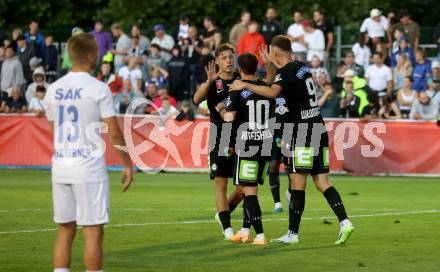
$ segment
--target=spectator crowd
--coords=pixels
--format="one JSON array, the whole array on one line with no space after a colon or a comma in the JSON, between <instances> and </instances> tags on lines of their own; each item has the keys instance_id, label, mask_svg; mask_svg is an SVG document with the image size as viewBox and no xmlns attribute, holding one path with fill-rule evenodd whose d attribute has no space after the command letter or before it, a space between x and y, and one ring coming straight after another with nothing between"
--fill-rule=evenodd
<instances>
[{"instance_id":1,"label":"spectator crowd","mask_svg":"<svg viewBox=\"0 0 440 272\"><path fill-rule=\"evenodd\" d=\"M258 56L260 45L269 44L275 35L286 35L292 40L292 56L296 60L308 63L314 80L318 88L317 97L323 117L361 118L365 120L376 119L398 119L435 120L439 117L440 94L440 22L433 33L434 42L438 45L439 55L429 60L420 44L420 28L407 10L400 10L398 14L390 13L385 17L379 9L371 9L369 16L360 25L358 39L339 64L335 73L329 72L329 57L334 46L335 37L333 25L322 8L315 10L311 19L304 19L301 11L293 12L291 25L283 26L277 19L276 8L268 8L264 20L259 24L249 11L243 11L237 23L233 25L226 40L223 32L211 17L206 15L200 28L193 24L186 14L181 14L169 34L163 24L156 24L153 29L154 37L146 37L139 25L133 25L128 34L120 24L114 22L107 32L103 20L96 20L92 34L99 45L99 63L95 72L96 78L108 85L114 97L114 106L117 113L126 114L130 102L137 98L148 98L152 104L136 108L136 114L160 114L180 120L193 120L196 115L210 115L206 103L196 106L191 103L193 94L200 84L206 80L205 67L214 58L213 53L220 44L228 42L235 47L237 56L249 52ZM25 34L20 28L13 29L11 37L0 48L0 113L20 113L31 112L39 116L44 116L44 95L49 84L70 70L71 66L67 53L63 52L61 59L52 34L41 35L37 21L31 21ZM265 72L264 67L260 61L258 75L264 78ZM83 32L82 28L74 27L71 36Z\"/></svg>"}]
</instances>

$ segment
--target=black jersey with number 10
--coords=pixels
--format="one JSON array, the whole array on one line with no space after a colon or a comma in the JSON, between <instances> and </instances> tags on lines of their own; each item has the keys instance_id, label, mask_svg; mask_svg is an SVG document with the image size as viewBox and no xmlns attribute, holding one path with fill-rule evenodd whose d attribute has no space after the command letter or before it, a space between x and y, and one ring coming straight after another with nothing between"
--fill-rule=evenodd
<instances>
[{"instance_id":1,"label":"black jersey with number 10","mask_svg":"<svg viewBox=\"0 0 440 272\"><path fill-rule=\"evenodd\" d=\"M273 130L271 131L269 124L270 124L269 119L274 118L275 112L275 100L258 95L247 89L235 92L230 92L226 103L226 111L236 111L236 116L235 121L239 130L237 134L237 139L245 142L247 146L261 146L265 140L272 140L273 136ZM266 83L260 80L252 81L242 80L246 82L257 85L266 85Z\"/></svg>"}]
</instances>

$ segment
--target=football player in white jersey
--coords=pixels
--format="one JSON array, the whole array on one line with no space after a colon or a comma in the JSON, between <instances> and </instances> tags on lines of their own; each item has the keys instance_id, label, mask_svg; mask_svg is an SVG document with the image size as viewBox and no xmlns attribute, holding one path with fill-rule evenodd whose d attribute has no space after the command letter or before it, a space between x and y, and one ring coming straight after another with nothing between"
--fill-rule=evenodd
<instances>
[{"instance_id":1,"label":"football player in white jersey","mask_svg":"<svg viewBox=\"0 0 440 272\"><path fill-rule=\"evenodd\" d=\"M52 159L52 182L54 213L54 221L58 224L56 240L54 250L54 272L70 272L71 248L75 235L77 225L82 226L84 237L84 261L87 271L103 271L103 236L104 224L108 223L109 193L108 177L104 155L105 146L98 130L103 131L107 130L113 145L125 146L125 142L115 116L111 92L107 85L95 79L89 73L95 69L98 57L98 46L93 36L83 33L71 37L68 42L68 53L73 65L71 72L53 83L48 89L45 99L47 106L46 115L52 127L54 143L54 153ZM122 180L124 192L128 189L132 182L132 165L129 155L122 151L118 151L124 167Z\"/></svg>"}]
</instances>

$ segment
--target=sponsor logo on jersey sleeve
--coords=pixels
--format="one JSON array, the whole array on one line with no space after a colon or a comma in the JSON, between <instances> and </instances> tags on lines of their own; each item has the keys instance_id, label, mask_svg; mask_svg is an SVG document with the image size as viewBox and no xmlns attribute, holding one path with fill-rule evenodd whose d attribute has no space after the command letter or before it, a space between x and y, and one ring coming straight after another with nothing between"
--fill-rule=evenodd
<instances>
[{"instance_id":1,"label":"sponsor logo on jersey sleeve","mask_svg":"<svg viewBox=\"0 0 440 272\"><path fill-rule=\"evenodd\" d=\"M306 66L303 66L297 71L296 76L297 78L302 79L306 73L311 73L310 67Z\"/></svg>"},{"instance_id":2,"label":"sponsor logo on jersey sleeve","mask_svg":"<svg viewBox=\"0 0 440 272\"><path fill-rule=\"evenodd\" d=\"M281 74L278 74L275 76L274 83L278 82L282 80Z\"/></svg>"}]
</instances>

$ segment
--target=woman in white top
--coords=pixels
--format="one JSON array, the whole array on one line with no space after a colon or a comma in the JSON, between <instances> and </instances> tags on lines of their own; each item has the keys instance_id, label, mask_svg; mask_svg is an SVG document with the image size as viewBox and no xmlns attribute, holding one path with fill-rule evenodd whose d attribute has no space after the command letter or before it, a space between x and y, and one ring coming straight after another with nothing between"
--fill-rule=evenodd
<instances>
[{"instance_id":1,"label":"woman in white top","mask_svg":"<svg viewBox=\"0 0 440 272\"><path fill-rule=\"evenodd\" d=\"M353 45L352 50L355 56L355 63L359 65L364 67L364 69L367 69L370 63L371 53L371 51L368 45L369 38L367 33L365 32L364 32L359 34L359 38L358 42Z\"/></svg>"},{"instance_id":2,"label":"woman in white top","mask_svg":"<svg viewBox=\"0 0 440 272\"><path fill-rule=\"evenodd\" d=\"M402 118L406 118L405 119L409 118L409 114L413 103L417 98L417 92L412 89L412 79L410 76L406 76L404 80L404 87L397 92L397 100L399 104L399 108L402 115Z\"/></svg>"}]
</instances>

